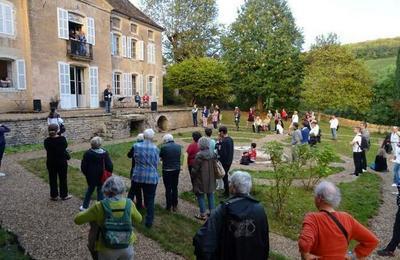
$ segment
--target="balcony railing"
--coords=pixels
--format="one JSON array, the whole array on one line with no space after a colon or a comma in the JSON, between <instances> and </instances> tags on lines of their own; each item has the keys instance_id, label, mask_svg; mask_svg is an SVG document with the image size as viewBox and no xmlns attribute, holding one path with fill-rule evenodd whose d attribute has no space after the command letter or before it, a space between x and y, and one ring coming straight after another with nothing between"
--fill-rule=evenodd
<instances>
[{"instance_id":1,"label":"balcony railing","mask_svg":"<svg viewBox=\"0 0 400 260\"><path fill-rule=\"evenodd\" d=\"M93 60L93 52L92 45L90 44L74 40L68 40L67 49L67 53L72 59L88 61L89 60Z\"/></svg>"}]
</instances>

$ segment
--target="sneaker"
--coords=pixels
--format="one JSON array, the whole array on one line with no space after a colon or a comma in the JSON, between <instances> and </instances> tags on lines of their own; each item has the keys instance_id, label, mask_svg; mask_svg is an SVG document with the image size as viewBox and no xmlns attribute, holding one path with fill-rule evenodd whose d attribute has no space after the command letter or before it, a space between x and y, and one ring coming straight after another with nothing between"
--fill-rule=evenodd
<instances>
[{"instance_id":1,"label":"sneaker","mask_svg":"<svg viewBox=\"0 0 400 260\"><path fill-rule=\"evenodd\" d=\"M396 256L394 254L394 252L389 251L385 249L381 249L383 250L378 250L377 253L379 256L387 256L392 257Z\"/></svg>"},{"instance_id":2,"label":"sneaker","mask_svg":"<svg viewBox=\"0 0 400 260\"><path fill-rule=\"evenodd\" d=\"M7 175L4 173L0 172L0 177L5 177Z\"/></svg>"},{"instance_id":3,"label":"sneaker","mask_svg":"<svg viewBox=\"0 0 400 260\"><path fill-rule=\"evenodd\" d=\"M362 169L363 174L364 173L368 171L366 169Z\"/></svg>"},{"instance_id":4,"label":"sneaker","mask_svg":"<svg viewBox=\"0 0 400 260\"><path fill-rule=\"evenodd\" d=\"M66 197L61 198L62 201L63 199L63 201L71 199L73 197L71 195L67 195Z\"/></svg>"},{"instance_id":5,"label":"sneaker","mask_svg":"<svg viewBox=\"0 0 400 260\"><path fill-rule=\"evenodd\" d=\"M85 211L87 209L82 206L80 206L79 210L81 211Z\"/></svg>"},{"instance_id":6,"label":"sneaker","mask_svg":"<svg viewBox=\"0 0 400 260\"><path fill-rule=\"evenodd\" d=\"M393 195L398 195L400 193L398 192L392 192Z\"/></svg>"},{"instance_id":7,"label":"sneaker","mask_svg":"<svg viewBox=\"0 0 400 260\"><path fill-rule=\"evenodd\" d=\"M394 183L390 186L394 187L397 187L397 184Z\"/></svg>"}]
</instances>

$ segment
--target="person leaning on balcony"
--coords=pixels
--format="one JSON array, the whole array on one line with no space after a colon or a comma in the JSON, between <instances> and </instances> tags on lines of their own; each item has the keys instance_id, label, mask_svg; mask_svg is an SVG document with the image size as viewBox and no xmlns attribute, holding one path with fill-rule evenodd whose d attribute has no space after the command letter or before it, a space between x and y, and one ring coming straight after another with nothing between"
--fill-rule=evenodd
<instances>
[{"instance_id":1,"label":"person leaning on balcony","mask_svg":"<svg viewBox=\"0 0 400 260\"><path fill-rule=\"evenodd\" d=\"M66 150L68 145L65 137L58 135L59 128L57 124L49 124L48 129L49 137L44 140L44 146L47 153L47 157L46 164L49 176L50 192L51 200L57 201L59 195L62 200L67 200L72 197L68 194L67 177L68 163L67 164L68 156ZM58 190L57 183L57 177L59 182L59 188Z\"/></svg>"},{"instance_id":2,"label":"person leaning on balcony","mask_svg":"<svg viewBox=\"0 0 400 260\"><path fill-rule=\"evenodd\" d=\"M88 248L94 256L98 251L98 259L103 260L113 259L128 260L134 259L134 247L133 245L137 238L133 228L134 226L142 221L142 217L131 200L123 197L125 189L124 181L119 176L112 176L107 179L102 187L102 191L105 196L105 200L97 202L86 211L78 213L74 219L75 224L80 225L87 223L94 224L99 227L100 231L95 231L94 237L89 237L89 245L91 239L95 238L94 248ZM107 229L107 226L110 226L110 219L114 221L115 224L119 224L118 234L110 238L115 229ZM105 223L107 214L109 219L108 224ZM109 243L113 243L110 247ZM106 236L110 239L105 239Z\"/></svg>"},{"instance_id":3,"label":"person leaning on balcony","mask_svg":"<svg viewBox=\"0 0 400 260\"><path fill-rule=\"evenodd\" d=\"M308 260L313 259L353 259L352 256L347 254L348 247L351 240L359 242L355 247L353 255L356 259L365 259L375 249L379 242L376 236L348 213L334 210L339 206L341 199L341 194L339 189L331 182L323 181L316 186L314 192L314 203L319 212L309 213L304 218L298 244L302 259Z\"/></svg>"},{"instance_id":4,"label":"person leaning on balcony","mask_svg":"<svg viewBox=\"0 0 400 260\"><path fill-rule=\"evenodd\" d=\"M111 87L108 83L107 87L104 92L105 111L107 113L111 113L111 107L112 97L113 95L111 89Z\"/></svg>"}]
</instances>

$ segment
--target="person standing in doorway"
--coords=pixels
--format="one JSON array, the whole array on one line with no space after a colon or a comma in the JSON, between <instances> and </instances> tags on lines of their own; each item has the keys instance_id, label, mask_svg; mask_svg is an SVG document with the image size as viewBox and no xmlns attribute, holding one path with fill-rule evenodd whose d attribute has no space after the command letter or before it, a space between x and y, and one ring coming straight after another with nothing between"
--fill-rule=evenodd
<instances>
[{"instance_id":1,"label":"person standing in doorway","mask_svg":"<svg viewBox=\"0 0 400 260\"><path fill-rule=\"evenodd\" d=\"M339 124L339 122L335 115L331 116L331 118L329 122L330 124L330 128L332 136L333 141L334 140L337 140L337 132Z\"/></svg>"},{"instance_id":2,"label":"person standing in doorway","mask_svg":"<svg viewBox=\"0 0 400 260\"><path fill-rule=\"evenodd\" d=\"M192 110L192 114L193 126L196 127L198 126L198 109L196 104L194 104Z\"/></svg>"},{"instance_id":3,"label":"person standing in doorway","mask_svg":"<svg viewBox=\"0 0 400 260\"><path fill-rule=\"evenodd\" d=\"M107 113L111 113L111 105L112 97L113 95L111 89L111 87L108 83L107 87L104 92L105 111Z\"/></svg>"},{"instance_id":4,"label":"person standing in doorway","mask_svg":"<svg viewBox=\"0 0 400 260\"><path fill-rule=\"evenodd\" d=\"M229 195L229 189L228 174L233 160L234 150L234 144L233 139L229 136L228 135L228 131L226 127L225 126L221 126L220 128L219 126L219 133L220 139L217 145L217 150L218 158L222 165L224 169L226 174L223 178L224 186L224 194L227 198Z\"/></svg>"},{"instance_id":5,"label":"person standing in doorway","mask_svg":"<svg viewBox=\"0 0 400 260\"><path fill-rule=\"evenodd\" d=\"M367 124L368 123L364 122L360 124L361 131L362 137L363 138L367 139L366 140L367 147L363 147L362 152L362 172L366 172L367 170L367 160L366 155L369 149L370 145L370 134L367 128ZM361 146L361 141L360 144Z\"/></svg>"},{"instance_id":6,"label":"person standing in doorway","mask_svg":"<svg viewBox=\"0 0 400 260\"><path fill-rule=\"evenodd\" d=\"M361 145L362 139L361 128L359 127L355 127L354 129L354 133L356 134L352 141L351 140L350 144L352 147L353 154L353 158L355 169L354 173L351 175L360 176L358 175L362 173L362 152Z\"/></svg>"},{"instance_id":7,"label":"person standing in doorway","mask_svg":"<svg viewBox=\"0 0 400 260\"><path fill-rule=\"evenodd\" d=\"M0 125L0 168L1 170L1 165L6 143L4 133L10 132L10 130L7 126L3 125ZM5 175L0 172L0 177L3 176Z\"/></svg>"}]
</instances>

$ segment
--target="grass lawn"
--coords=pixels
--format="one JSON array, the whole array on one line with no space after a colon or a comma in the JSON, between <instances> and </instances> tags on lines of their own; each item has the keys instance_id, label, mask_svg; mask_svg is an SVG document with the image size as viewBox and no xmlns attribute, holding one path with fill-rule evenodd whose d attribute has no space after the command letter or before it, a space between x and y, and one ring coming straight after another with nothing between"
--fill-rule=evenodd
<instances>
[{"instance_id":1,"label":"grass lawn","mask_svg":"<svg viewBox=\"0 0 400 260\"><path fill-rule=\"evenodd\" d=\"M35 151L44 149L43 143L38 143L40 144L31 144L23 145L9 146L7 145L5 150L5 154L11 154L27 152Z\"/></svg>"},{"instance_id":2,"label":"grass lawn","mask_svg":"<svg viewBox=\"0 0 400 260\"><path fill-rule=\"evenodd\" d=\"M287 213L284 217L278 218L271 212L271 205L266 194L269 187L265 186L255 185L252 192L254 197L260 201L266 209L271 230L297 241L304 215L308 212L316 211L312 191L307 191L301 188L296 187L292 187L288 198L288 202L286 211ZM338 185L342 193L342 202L339 210L348 212L364 225L368 225L368 220L377 214L381 198L380 189L381 178L373 174L363 174L355 181L351 183L345 183ZM185 192L179 195L181 198L197 205L194 195L190 192ZM216 203L220 203L218 196L216 196Z\"/></svg>"},{"instance_id":3,"label":"grass lawn","mask_svg":"<svg viewBox=\"0 0 400 260\"><path fill-rule=\"evenodd\" d=\"M272 171L258 171L250 170L243 168L233 169L229 171L232 172L238 170L246 171L246 172L250 173L253 178L264 179L272 179L274 178L273 173ZM344 168L340 167L330 167L332 171L332 172L330 175L338 173L344 170Z\"/></svg>"},{"instance_id":4,"label":"grass lawn","mask_svg":"<svg viewBox=\"0 0 400 260\"><path fill-rule=\"evenodd\" d=\"M18 244L17 237L1 228L0 229L0 259L24 260L28 260L33 259L27 255L24 254L23 249L22 251Z\"/></svg>"},{"instance_id":5,"label":"grass lawn","mask_svg":"<svg viewBox=\"0 0 400 260\"><path fill-rule=\"evenodd\" d=\"M371 73L374 79L380 78L378 77L383 74L391 67L393 67L394 69L396 62L396 56L392 56L394 57L383 58L377 59L365 60L365 63L367 67Z\"/></svg>"}]
</instances>

